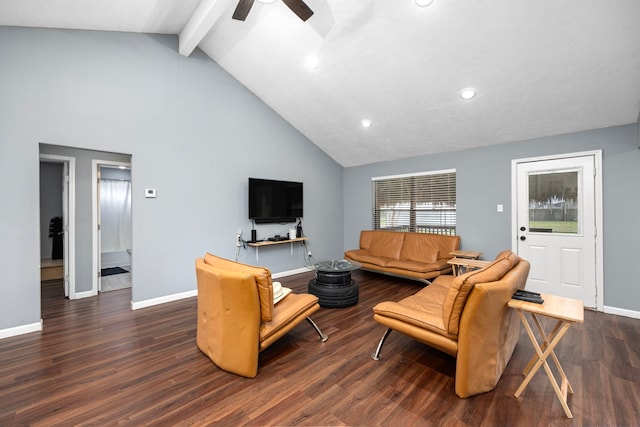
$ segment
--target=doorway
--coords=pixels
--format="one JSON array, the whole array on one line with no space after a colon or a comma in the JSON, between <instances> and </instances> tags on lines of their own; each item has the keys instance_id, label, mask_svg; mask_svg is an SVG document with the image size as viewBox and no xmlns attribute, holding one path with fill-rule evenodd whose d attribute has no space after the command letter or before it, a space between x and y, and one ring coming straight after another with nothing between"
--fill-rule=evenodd
<instances>
[{"instance_id":1,"label":"doorway","mask_svg":"<svg viewBox=\"0 0 640 427\"><path fill-rule=\"evenodd\" d=\"M602 196L601 151L556 156L513 160L512 165L512 216L514 227L512 233L513 245L519 255L532 264L526 287L530 290L582 300L585 306L603 311L603 284L602 235L597 231L602 229Z\"/></svg>"},{"instance_id":2,"label":"doorway","mask_svg":"<svg viewBox=\"0 0 640 427\"><path fill-rule=\"evenodd\" d=\"M75 158L71 157L46 154L40 154L40 223L41 245L41 281L62 280L64 296L71 299L75 298L75 189Z\"/></svg>"},{"instance_id":3,"label":"doorway","mask_svg":"<svg viewBox=\"0 0 640 427\"><path fill-rule=\"evenodd\" d=\"M128 288L132 287L132 278L131 262L132 252L131 200L131 164L126 162L98 160L92 160L92 173L95 178L93 192L94 196L93 205L94 228L95 232L94 241L94 258L93 288L96 293Z\"/></svg>"}]
</instances>

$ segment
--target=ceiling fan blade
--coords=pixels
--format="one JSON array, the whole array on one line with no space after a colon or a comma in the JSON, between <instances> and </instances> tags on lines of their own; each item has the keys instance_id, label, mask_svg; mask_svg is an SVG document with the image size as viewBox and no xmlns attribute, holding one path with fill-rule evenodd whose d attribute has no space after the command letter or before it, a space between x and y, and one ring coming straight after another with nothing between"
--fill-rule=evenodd
<instances>
[{"instance_id":1,"label":"ceiling fan blade","mask_svg":"<svg viewBox=\"0 0 640 427\"><path fill-rule=\"evenodd\" d=\"M282 0L301 20L305 21L309 19L314 13L302 0Z\"/></svg>"},{"instance_id":2,"label":"ceiling fan blade","mask_svg":"<svg viewBox=\"0 0 640 427\"><path fill-rule=\"evenodd\" d=\"M235 10L232 17L234 19L242 21L246 21L245 20L254 3L254 0L239 0L239 1Z\"/></svg>"}]
</instances>

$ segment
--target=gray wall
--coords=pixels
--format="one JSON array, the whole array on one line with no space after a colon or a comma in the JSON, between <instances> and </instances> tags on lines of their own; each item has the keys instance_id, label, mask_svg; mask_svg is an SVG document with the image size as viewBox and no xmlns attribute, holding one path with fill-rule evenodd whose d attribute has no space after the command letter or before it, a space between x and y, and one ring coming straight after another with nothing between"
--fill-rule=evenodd
<instances>
[{"instance_id":1,"label":"gray wall","mask_svg":"<svg viewBox=\"0 0 640 427\"><path fill-rule=\"evenodd\" d=\"M372 207L371 177L454 168L457 172L457 229L463 249L484 251L484 258L491 259L502 249L511 248L511 159L602 149L603 154L604 288L604 305L640 312L640 289L636 272L631 266L637 264L634 247L640 240L640 231L637 225L637 214L640 210L640 156L638 146L638 124L622 126L448 153L344 169L344 174L345 250L358 247L359 230L372 228ZM496 204L504 204L504 213L496 213Z\"/></svg>"},{"instance_id":2,"label":"gray wall","mask_svg":"<svg viewBox=\"0 0 640 427\"><path fill-rule=\"evenodd\" d=\"M342 254L342 168L199 50L187 59L177 53L177 37L106 32L0 27L0 191L5 209L0 209L0 223L3 227L0 243L0 269L6 273L0 284L0 330L36 323L40 321L39 157L39 143L132 155L133 279L132 300L136 302L195 290L194 259L208 251L230 258L236 257L235 234L240 227L247 237L251 227L247 215L247 178L251 176L304 182L305 209L304 228L315 257L335 256ZM260 262L276 273L300 268L304 265L301 249L292 256L288 244L260 250ZM255 263L255 250L242 250L239 260ZM157 199L144 199L144 188L156 188ZM78 280L78 289L86 289L85 277Z\"/></svg>"}]
</instances>

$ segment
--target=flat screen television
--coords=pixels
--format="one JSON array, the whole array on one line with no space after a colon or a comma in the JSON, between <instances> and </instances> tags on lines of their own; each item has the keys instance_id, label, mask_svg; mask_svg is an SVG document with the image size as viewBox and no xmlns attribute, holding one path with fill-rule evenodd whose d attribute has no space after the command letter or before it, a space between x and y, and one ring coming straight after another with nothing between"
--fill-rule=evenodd
<instances>
[{"instance_id":1,"label":"flat screen television","mask_svg":"<svg viewBox=\"0 0 640 427\"><path fill-rule=\"evenodd\" d=\"M253 178L249 178L248 185L248 208L249 218L256 223L287 223L294 222L299 218L303 218L303 184L299 182L282 181Z\"/></svg>"}]
</instances>

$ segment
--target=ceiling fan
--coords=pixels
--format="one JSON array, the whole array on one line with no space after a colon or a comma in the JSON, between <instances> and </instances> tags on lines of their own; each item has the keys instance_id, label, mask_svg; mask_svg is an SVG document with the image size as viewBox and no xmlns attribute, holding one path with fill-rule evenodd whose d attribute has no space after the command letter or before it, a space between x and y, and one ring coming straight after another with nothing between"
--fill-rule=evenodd
<instances>
[{"instance_id":1,"label":"ceiling fan","mask_svg":"<svg viewBox=\"0 0 640 427\"><path fill-rule=\"evenodd\" d=\"M298 16L301 20L306 21L315 13L301 0L282 0L285 5ZM254 3L254 0L239 0L236 8L233 14L232 18L237 20L244 21L246 18Z\"/></svg>"}]
</instances>

